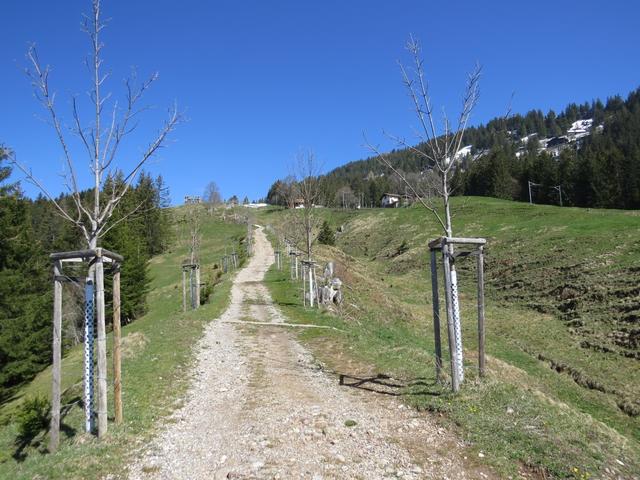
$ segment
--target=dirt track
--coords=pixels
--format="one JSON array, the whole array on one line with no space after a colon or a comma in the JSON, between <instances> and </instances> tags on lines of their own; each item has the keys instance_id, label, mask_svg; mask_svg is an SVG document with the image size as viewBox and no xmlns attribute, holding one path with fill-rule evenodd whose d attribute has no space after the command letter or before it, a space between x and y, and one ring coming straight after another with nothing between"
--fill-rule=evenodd
<instances>
[{"instance_id":1,"label":"dirt track","mask_svg":"<svg viewBox=\"0 0 640 480\"><path fill-rule=\"evenodd\" d=\"M282 324L284 319L272 302L268 290L261 282L273 259L273 250L259 228L255 235L254 255L247 266L235 278L230 305L221 317L209 325L199 345L192 383L183 405L161 427L157 436L129 467L129 479L274 479L327 479L436 478L440 479L489 478L487 474L477 469L466 469L460 442L442 429L428 416L407 408L395 398L341 385L338 378L323 371L287 327L244 325L224 323L229 320L247 320Z\"/></svg>"}]
</instances>

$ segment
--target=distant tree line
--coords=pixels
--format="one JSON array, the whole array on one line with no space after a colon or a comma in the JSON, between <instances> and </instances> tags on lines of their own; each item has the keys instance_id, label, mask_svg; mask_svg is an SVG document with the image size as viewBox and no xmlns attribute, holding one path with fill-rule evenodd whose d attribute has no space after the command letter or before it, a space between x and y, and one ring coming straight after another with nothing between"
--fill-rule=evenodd
<instances>
[{"instance_id":1,"label":"distant tree line","mask_svg":"<svg viewBox=\"0 0 640 480\"><path fill-rule=\"evenodd\" d=\"M485 125L468 128L464 136L463 145L472 145L471 154L463 160L454 177L455 194L489 196L508 199L528 201L528 181L538 184L532 191L535 203L559 204L559 192L552 187L561 186L564 205L590 207L640 209L640 89L636 89L625 99L617 95L604 102L597 100L579 105L571 104L558 114L552 110L545 114L539 110L492 120ZM323 204L332 207L377 206L384 192L405 193L403 183L375 157L348 163L321 177ZM576 120L593 119L591 135L565 149L556 157L538 149L538 138L564 135ZM407 177L418 183L419 179L427 175L431 166L419 155L407 149L389 151L388 157L392 164ZM272 204L285 205L286 192L291 183L290 179L281 179L272 184L267 195L267 201ZM530 137L525 145L522 139L535 133L538 137Z\"/></svg>"},{"instance_id":2,"label":"distant tree line","mask_svg":"<svg viewBox=\"0 0 640 480\"><path fill-rule=\"evenodd\" d=\"M0 147L0 402L10 398L16 387L29 380L50 363L52 338L52 293L50 252L87 248L77 228L60 218L52 202L42 197L33 200L24 196L19 184L7 182L11 172L7 160L9 153L8 148ZM103 247L124 255L125 261L122 266L122 318L124 323L131 322L145 312L147 295L150 280L147 269L149 259L166 249L169 237L169 220L163 207L169 206L168 190L162 178L142 173L113 214L115 226L104 236ZM79 287L66 284L64 306L64 347L69 348L81 340L82 320L82 293ZM123 178L119 173L104 183L105 190L121 185ZM71 197L63 195L56 199L60 203L73 208ZM105 298L111 298L111 285L107 281ZM81 195L90 203L91 191L84 191ZM124 218L124 213L133 210L134 214Z\"/></svg>"}]
</instances>

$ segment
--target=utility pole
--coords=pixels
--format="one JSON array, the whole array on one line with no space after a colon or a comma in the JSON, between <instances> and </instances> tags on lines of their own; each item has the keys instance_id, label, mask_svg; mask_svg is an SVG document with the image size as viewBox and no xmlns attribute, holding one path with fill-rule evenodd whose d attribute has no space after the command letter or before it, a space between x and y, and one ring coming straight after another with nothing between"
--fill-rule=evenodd
<instances>
[{"instance_id":1,"label":"utility pole","mask_svg":"<svg viewBox=\"0 0 640 480\"><path fill-rule=\"evenodd\" d=\"M559 203L561 207L563 206L562 193L561 185L551 187L555 190L558 191L559 195Z\"/></svg>"},{"instance_id":2,"label":"utility pole","mask_svg":"<svg viewBox=\"0 0 640 480\"><path fill-rule=\"evenodd\" d=\"M532 196L531 187L533 186L537 186L541 185L530 181L528 181L529 202L531 204L533 204L532 200Z\"/></svg>"}]
</instances>

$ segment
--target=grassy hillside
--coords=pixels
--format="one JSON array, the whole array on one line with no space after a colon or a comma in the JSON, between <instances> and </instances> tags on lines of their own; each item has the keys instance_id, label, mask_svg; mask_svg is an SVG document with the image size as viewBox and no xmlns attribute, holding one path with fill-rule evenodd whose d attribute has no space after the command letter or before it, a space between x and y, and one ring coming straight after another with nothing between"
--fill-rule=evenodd
<instances>
[{"instance_id":1,"label":"grassy hillside","mask_svg":"<svg viewBox=\"0 0 640 480\"><path fill-rule=\"evenodd\" d=\"M117 427L110 422L108 437L101 442L82 434L83 417L79 403L82 393L82 346L73 349L63 359L63 404L69 409L63 419L63 443L59 452L53 455L41 453L47 445L46 432L39 433L28 446L21 449L16 441L18 434L16 415L26 399L50 395L51 378L49 369L42 372L11 401L0 407L0 478L98 478L102 474L120 472L125 457L148 437L156 419L172 409L186 385L185 373L191 357L191 350L206 323L217 316L226 305L230 288L230 277L224 274L213 290L209 303L195 312L182 313L180 264L187 253L186 245L178 243L168 252L153 259L149 268L153 279L148 300L149 309L145 316L123 328L123 394L125 423ZM203 220L201 255L202 281L211 281L216 278L219 270L214 267L225 250L237 245L246 232L246 226L222 222L218 217L207 217ZM184 228L181 209L174 211L177 239ZM111 335L106 339L111 349ZM112 420L113 413L110 409L108 417Z\"/></svg>"},{"instance_id":2,"label":"grassy hillside","mask_svg":"<svg viewBox=\"0 0 640 480\"><path fill-rule=\"evenodd\" d=\"M337 316L307 312L296 306L300 292L291 288L285 273L271 272L270 287L285 311L294 318L331 324L347 333L308 332L304 334L327 364L341 373L370 373L374 370L403 380L402 395L416 406L441 413L446 422L453 424L484 458L505 474L523 470L556 477L585 478L589 475L616 478L606 470L628 476L640 470L640 387L638 335L640 252L638 212L608 211L536 206L484 198L457 198L454 205L456 235L488 237L486 269L487 285L487 334L490 375L485 382L476 379L475 267L472 261L459 261L467 381L460 396L454 397L434 383L430 291L426 242L440 234L434 221L422 208L321 212L335 226L344 226L336 247L319 248L319 256L337 261L339 274L347 283L345 304ZM277 225L283 212L263 213L264 221Z\"/></svg>"}]
</instances>

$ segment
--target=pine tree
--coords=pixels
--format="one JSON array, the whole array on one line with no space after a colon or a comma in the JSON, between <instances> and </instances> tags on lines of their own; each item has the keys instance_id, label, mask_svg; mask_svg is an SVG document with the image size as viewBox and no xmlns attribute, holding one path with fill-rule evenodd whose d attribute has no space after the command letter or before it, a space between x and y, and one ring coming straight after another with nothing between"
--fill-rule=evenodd
<instances>
[{"instance_id":1,"label":"pine tree","mask_svg":"<svg viewBox=\"0 0 640 480\"><path fill-rule=\"evenodd\" d=\"M335 245L335 235L328 222L324 219L318 238L318 243L325 245Z\"/></svg>"},{"instance_id":2,"label":"pine tree","mask_svg":"<svg viewBox=\"0 0 640 480\"><path fill-rule=\"evenodd\" d=\"M51 354L50 308L51 296L48 281L48 260L35 236L31 226L30 209L30 202L23 197L17 184L4 184L11 173L11 169L3 164L8 155L8 151L0 146L0 401L5 399L22 383L26 381L47 365Z\"/></svg>"}]
</instances>

